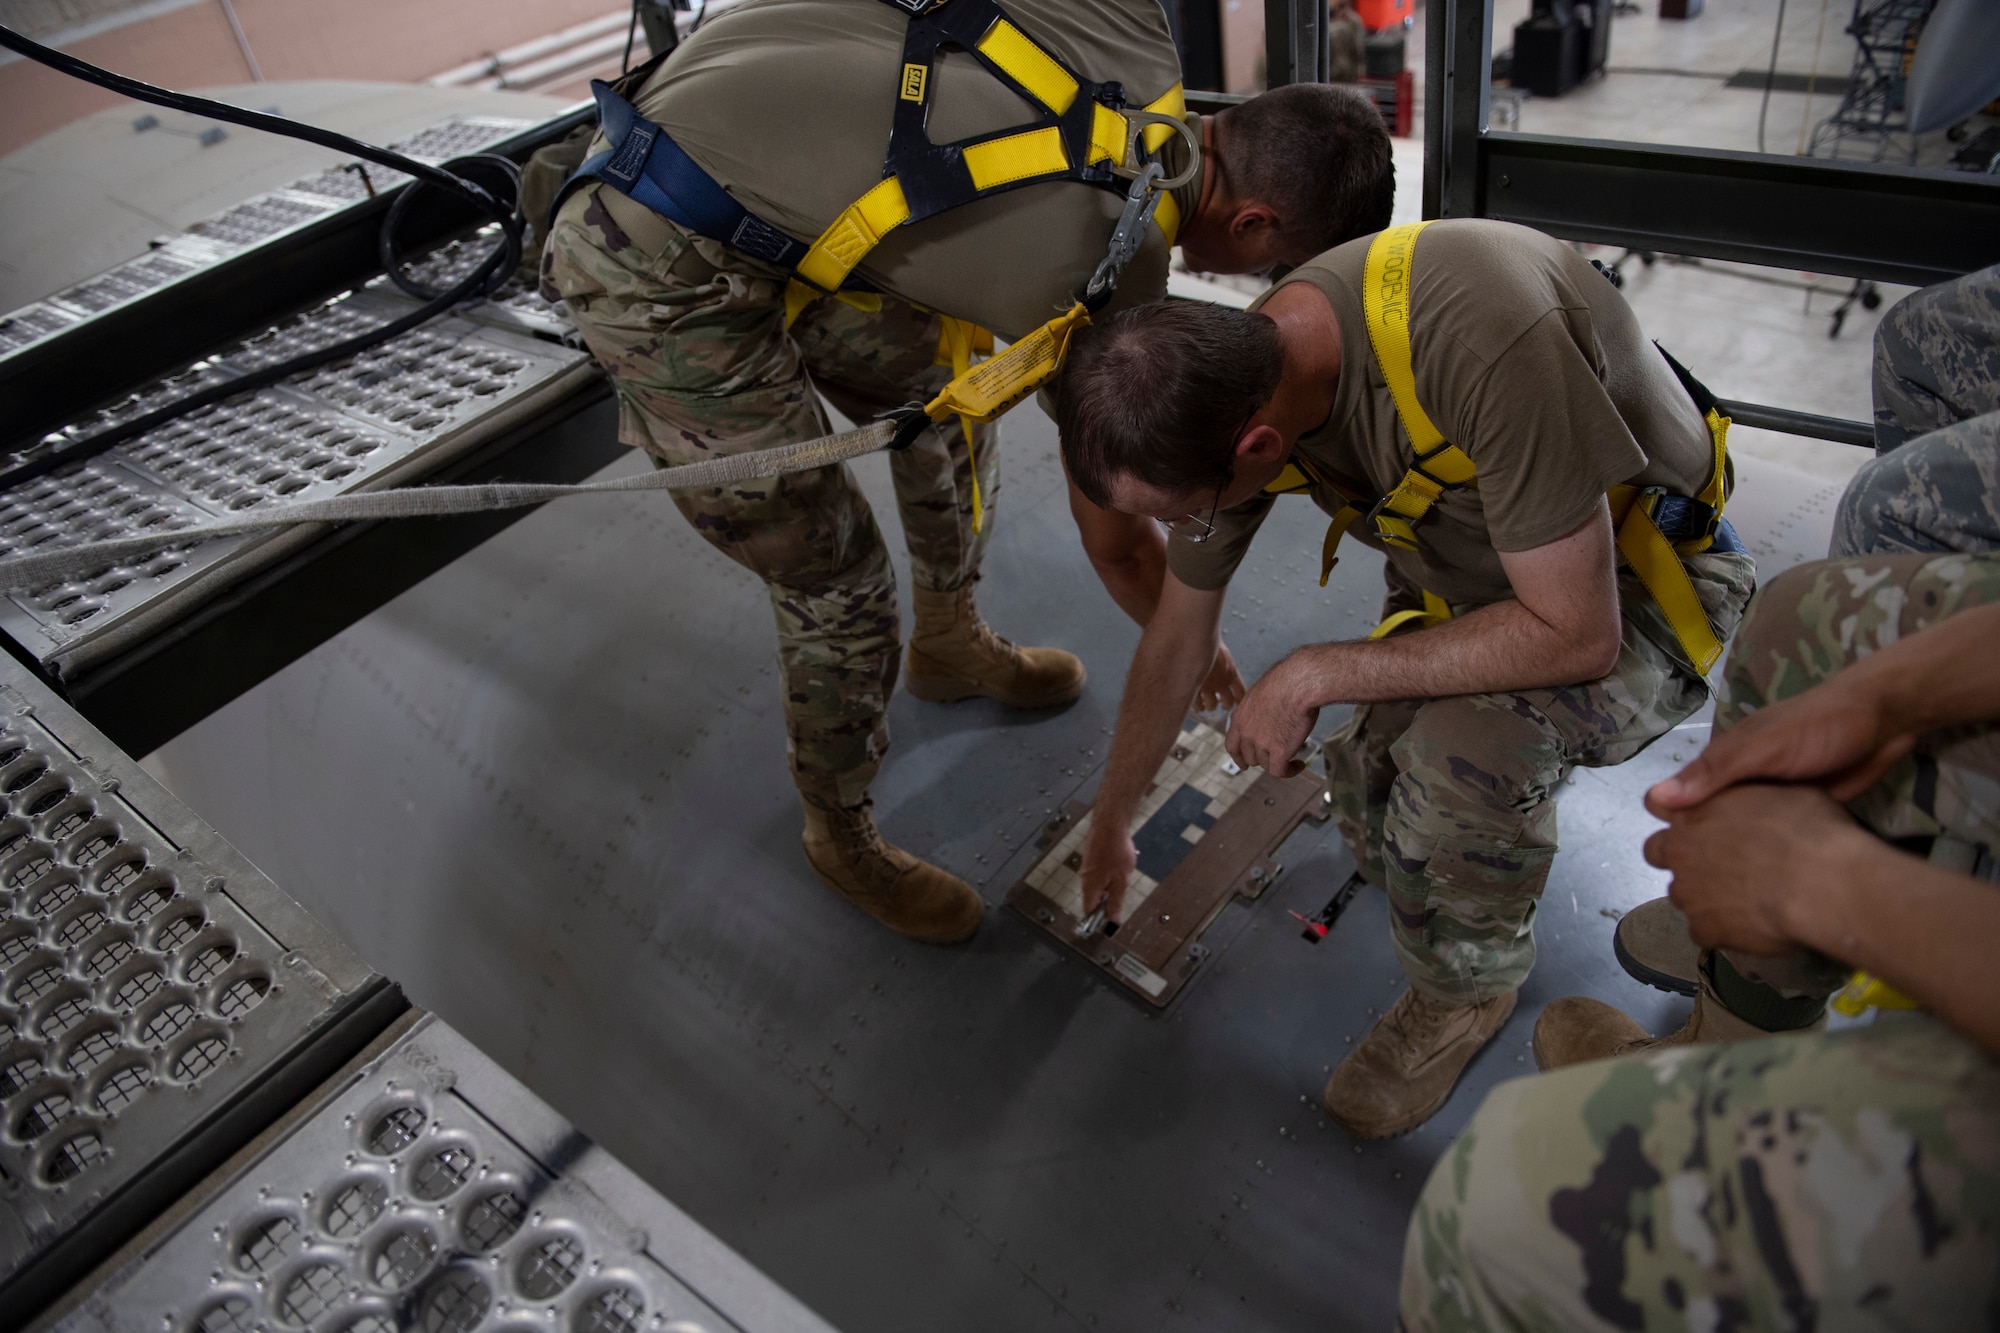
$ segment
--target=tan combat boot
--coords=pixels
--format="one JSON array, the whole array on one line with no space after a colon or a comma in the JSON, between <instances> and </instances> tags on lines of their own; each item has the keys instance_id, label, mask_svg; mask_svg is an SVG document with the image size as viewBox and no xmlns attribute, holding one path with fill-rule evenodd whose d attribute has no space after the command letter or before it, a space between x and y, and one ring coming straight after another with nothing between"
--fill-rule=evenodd
<instances>
[{"instance_id":1,"label":"tan combat boot","mask_svg":"<svg viewBox=\"0 0 2000 1333\"><path fill-rule=\"evenodd\" d=\"M1087 676L1083 665L1074 655L1057 649L1019 647L1000 637L981 619L973 600L973 584L970 580L955 592L936 592L914 587L915 621L904 682L911 695L931 702L952 702L979 696L993 698L1011 707L1035 709L1067 704L1080 696Z\"/></svg>"},{"instance_id":2,"label":"tan combat boot","mask_svg":"<svg viewBox=\"0 0 2000 1333\"><path fill-rule=\"evenodd\" d=\"M986 906L978 894L960 879L882 840L867 804L853 809L824 811L807 804L803 843L811 866L827 886L897 933L919 942L942 944L960 942L977 932Z\"/></svg>"},{"instance_id":3,"label":"tan combat boot","mask_svg":"<svg viewBox=\"0 0 2000 1333\"><path fill-rule=\"evenodd\" d=\"M1333 1071L1322 1100L1329 1114L1354 1137L1372 1139L1408 1133L1426 1121L1441 1107L1472 1057L1503 1027L1517 1003L1514 992L1464 1006L1431 999L1413 988L1406 990L1359 1046Z\"/></svg>"},{"instance_id":4,"label":"tan combat boot","mask_svg":"<svg viewBox=\"0 0 2000 1333\"><path fill-rule=\"evenodd\" d=\"M1662 991L1693 997L1698 993L1701 950L1691 938L1686 917L1669 898L1662 896L1627 911L1618 921L1613 938L1614 954L1627 972L1637 980Z\"/></svg>"},{"instance_id":5,"label":"tan combat boot","mask_svg":"<svg viewBox=\"0 0 2000 1333\"><path fill-rule=\"evenodd\" d=\"M1694 1010L1680 1028L1664 1037L1653 1037L1622 1011L1590 997L1574 996L1552 1001L1539 1016L1533 1034L1533 1051L1539 1069L1547 1071L1579 1063L1684 1045L1721 1043L1766 1037L1775 1034L1735 1014L1724 1005L1716 992L1705 962L1694 970L1699 983ZM1794 1030L1814 1031L1825 1028L1824 1013L1810 1028Z\"/></svg>"}]
</instances>

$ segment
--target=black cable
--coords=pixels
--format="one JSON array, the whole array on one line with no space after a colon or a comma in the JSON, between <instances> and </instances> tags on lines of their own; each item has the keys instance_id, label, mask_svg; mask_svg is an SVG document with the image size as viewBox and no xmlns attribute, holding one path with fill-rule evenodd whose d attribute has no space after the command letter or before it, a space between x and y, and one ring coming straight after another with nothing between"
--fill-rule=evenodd
<instances>
[{"instance_id":1,"label":"black cable","mask_svg":"<svg viewBox=\"0 0 2000 1333\"><path fill-rule=\"evenodd\" d=\"M1770 59L1759 114L1757 144L1759 153L1765 152L1765 127L1779 55L1779 51L1786 4L1786 0L1779 0Z\"/></svg>"},{"instance_id":2,"label":"black cable","mask_svg":"<svg viewBox=\"0 0 2000 1333\"><path fill-rule=\"evenodd\" d=\"M631 70L631 60L640 18L640 0L633 0L632 11L625 42L621 66L621 75Z\"/></svg>"},{"instance_id":3,"label":"black cable","mask_svg":"<svg viewBox=\"0 0 2000 1333\"><path fill-rule=\"evenodd\" d=\"M0 46L64 73L136 100L316 144L405 173L411 177L390 208L378 246L390 278L399 288L427 304L363 334L200 390L163 407L0 471L0 491L61 467L94 456L187 413L363 352L417 327L463 303L489 296L507 281L518 264L525 241L525 223L518 206L518 169L507 159L482 154L437 166L325 129L150 85L103 69L36 42L0 24ZM493 251L462 280L447 291L437 294L407 276L395 253L392 234L424 184L448 191L501 225L501 236ZM471 180L444 168L461 164L490 167L505 162L501 175L516 196L507 202Z\"/></svg>"}]
</instances>

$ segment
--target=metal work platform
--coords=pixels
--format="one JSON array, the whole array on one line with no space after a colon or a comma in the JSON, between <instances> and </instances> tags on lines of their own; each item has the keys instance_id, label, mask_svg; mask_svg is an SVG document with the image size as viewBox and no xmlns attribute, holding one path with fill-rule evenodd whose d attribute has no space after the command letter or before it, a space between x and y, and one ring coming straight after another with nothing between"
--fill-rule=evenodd
<instances>
[{"instance_id":1,"label":"metal work platform","mask_svg":"<svg viewBox=\"0 0 2000 1333\"><path fill-rule=\"evenodd\" d=\"M430 1015L417 1015L393 1043L300 1108L271 1140L190 1201L52 1326L63 1333L241 1333L276 1327L382 1333L412 1328L438 1333L832 1333L832 1329L587 1139L459 1034Z\"/></svg>"},{"instance_id":2,"label":"metal work platform","mask_svg":"<svg viewBox=\"0 0 2000 1333\"><path fill-rule=\"evenodd\" d=\"M242 513L263 504L385 488L433 472L513 424L550 410L595 380L596 369L580 351L465 319L447 316L346 361L190 414L98 456L0 493L0 555L48 544L103 539ZM135 564L113 564L77 580L14 592L0 606L0 628L57 675L76 675L189 612L207 598L319 536L316 528L235 535L163 551ZM65 429L63 435L81 439L188 392L353 335L416 308L408 298L372 291L350 294L272 327Z\"/></svg>"},{"instance_id":3,"label":"metal work platform","mask_svg":"<svg viewBox=\"0 0 2000 1333\"><path fill-rule=\"evenodd\" d=\"M178 235L161 239L150 252L15 311L0 315L0 360L253 247L281 241L304 226L365 201L408 180L405 174L371 164L324 169L281 189L252 197ZM404 155L435 163L484 150L529 128L531 122L495 116L454 117L390 146Z\"/></svg>"},{"instance_id":4,"label":"metal work platform","mask_svg":"<svg viewBox=\"0 0 2000 1333\"><path fill-rule=\"evenodd\" d=\"M63 702L17 665L0 659L0 1108L0 1325L25 1317L73 1281L373 1038L404 1007L399 993Z\"/></svg>"}]
</instances>

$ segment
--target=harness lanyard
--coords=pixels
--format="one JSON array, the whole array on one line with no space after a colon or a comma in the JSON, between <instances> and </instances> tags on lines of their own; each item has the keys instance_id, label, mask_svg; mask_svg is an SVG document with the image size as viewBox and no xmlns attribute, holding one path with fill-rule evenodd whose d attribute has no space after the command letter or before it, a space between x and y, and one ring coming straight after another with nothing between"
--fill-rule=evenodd
<instances>
[{"instance_id":1,"label":"harness lanyard","mask_svg":"<svg viewBox=\"0 0 2000 1333\"><path fill-rule=\"evenodd\" d=\"M1371 241L1364 265L1363 306L1370 342L1415 457L1401 479L1366 515L1383 544L1410 551L1419 549L1417 527L1445 491L1477 485L1472 458L1446 440L1419 403L1415 390L1410 315L1414 251L1418 236L1429 220L1388 229ZM1700 673L1707 674L1723 652L1681 558L1710 549L1722 513L1726 483L1728 418L1711 405L1704 412L1713 447L1713 466L1708 483L1696 500L1710 511L1702 536L1675 545L1652 518L1665 490L1621 484L1607 492L1619 553L1663 612L1683 651ZM1398 612L1384 620L1368 637L1380 638L1407 624L1430 625L1452 618L1449 604L1426 589L1423 609ZM1322 587L1333 564L1333 548L1353 518L1348 505L1336 516L1323 553Z\"/></svg>"}]
</instances>

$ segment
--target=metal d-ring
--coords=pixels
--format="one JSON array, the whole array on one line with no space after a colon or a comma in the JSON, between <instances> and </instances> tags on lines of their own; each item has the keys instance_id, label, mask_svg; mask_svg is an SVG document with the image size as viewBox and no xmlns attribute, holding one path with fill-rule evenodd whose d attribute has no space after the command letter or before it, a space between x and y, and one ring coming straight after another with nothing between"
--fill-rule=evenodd
<instances>
[{"instance_id":1,"label":"metal d-ring","mask_svg":"<svg viewBox=\"0 0 2000 1333\"><path fill-rule=\"evenodd\" d=\"M1179 133L1188 144L1189 158L1187 166L1179 175L1161 182L1157 188L1163 191L1175 190L1191 181L1199 170L1202 155L1200 141L1192 126L1179 117L1156 112L1127 110L1121 113L1127 121L1126 141L1123 162L1138 164L1133 166L1114 165L1111 169L1114 175L1130 179L1137 177L1146 164L1138 142L1144 128L1152 124L1165 125Z\"/></svg>"}]
</instances>

